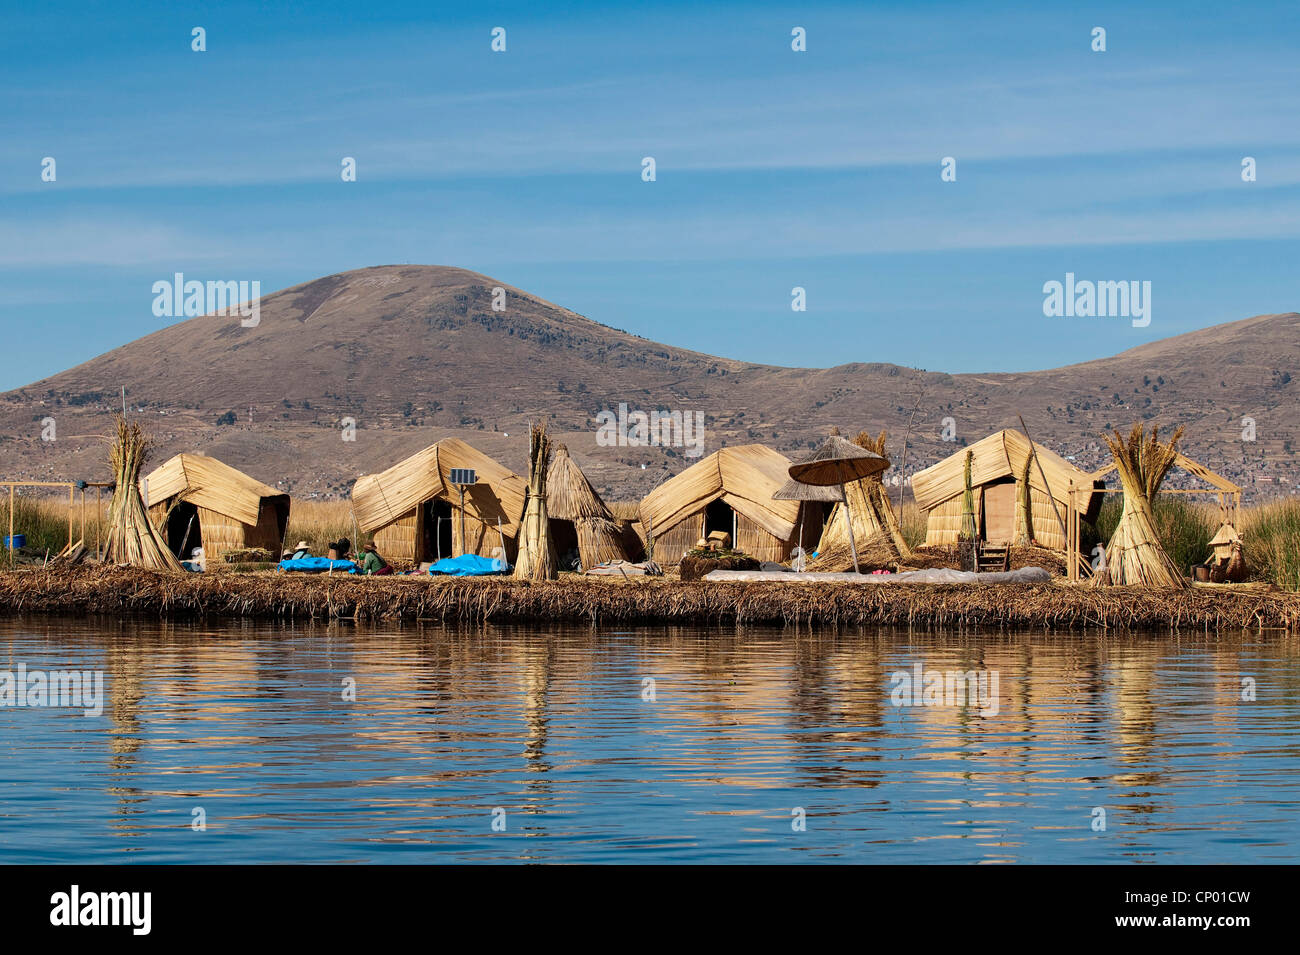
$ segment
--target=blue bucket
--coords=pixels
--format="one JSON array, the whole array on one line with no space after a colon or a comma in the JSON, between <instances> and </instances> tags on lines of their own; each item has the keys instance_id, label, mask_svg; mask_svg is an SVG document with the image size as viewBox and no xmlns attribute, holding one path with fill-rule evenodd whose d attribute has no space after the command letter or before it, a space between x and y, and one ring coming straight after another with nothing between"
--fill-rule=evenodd
<instances>
[{"instance_id":1,"label":"blue bucket","mask_svg":"<svg viewBox=\"0 0 1300 955\"><path fill-rule=\"evenodd\" d=\"M5 548L10 549L23 548L26 544L26 538L24 534L16 534L11 537L7 535L3 538Z\"/></svg>"}]
</instances>

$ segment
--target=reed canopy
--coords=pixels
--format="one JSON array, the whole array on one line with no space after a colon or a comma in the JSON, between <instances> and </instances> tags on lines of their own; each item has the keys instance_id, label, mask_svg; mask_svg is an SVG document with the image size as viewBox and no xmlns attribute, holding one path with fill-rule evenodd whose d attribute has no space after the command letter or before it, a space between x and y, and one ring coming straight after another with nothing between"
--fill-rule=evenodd
<instances>
[{"instance_id":1,"label":"reed canopy","mask_svg":"<svg viewBox=\"0 0 1300 955\"><path fill-rule=\"evenodd\" d=\"M173 554L185 559L198 547L208 559L220 559L226 552L251 548L265 548L279 558L290 511L290 496L214 458L198 454L183 453L172 457L149 474L144 483L150 517Z\"/></svg>"},{"instance_id":2,"label":"reed canopy","mask_svg":"<svg viewBox=\"0 0 1300 955\"><path fill-rule=\"evenodd\" d=\"M110 454L110 463L115 484L109 510L104 561L156 570L181 572L182 568L149 518L140 489L140 476L153 444L138 424L130 424L119 415Z\"/></svg>"},{"instance_id":3,"label":"reed canopy","mask_svg":"<svg viewBox=\"0 0 1300 955\"><path fill-rule=\"evenodd\" d=\"M658 486L642 500L639 511L642 533L653 546L653 559L663 567L676 567L684 553L693 548L698 540L716 530L731 534L734 548L760 560L785 561L796 544L803 501L773 499L773 495L786 483L791 462L781 453L760 444L722 448ZM815 523L820 532L820 512Z\"/></svg>"},{"instance_id":4,"label":"reed canopy","mask_svg":"<svg viewBox=\"0 0 1300 955\"><path fill-rule=\"evenodd\" d=\"M836 505L826 522L816 549L817 557L808 565L808 569L818 571L845 571L853 569L853 552L855 548L861 563L873 568L896 564L911 557L911 552L905 540L899 520L882 482L883 469L845 485L845 501ZM890 465L884 453L888 434L882 430L875 438L863 430L853 439L852 443L886 461L886 470Z\"/></svg>"},{"instance_id":5,"label":"reed canopy","mask_svg":"<svg viewBox=\"0 0 1300 955\"><path fill-rule=\"evenodd\" d=\"M528 486L524 479L465 442L455 438L446 438L416 453L378 474L363 476L356 481L350 498L359 531L373 535L378 551L389 560L417 563L469 553L502 558L511 563L515 561L519 524L523 514ZM462 541L461 497L457 486L451 483L451 469L475 469L478 483L466 488L464 496L464 536Z\"/></svg>"},{"instance_id":6,"label":"reed canopy","mask_svg":"<svg viewBox=\"0 0 1300 955\"><path fill-rule=\"evenodd\" d=\"M1133 426L1126 438L1117 431L1103 437L1112 453L1116 471L1123 490L1123 507L1120 519L1105 552L1103 564L1094 573L1091 582L1094 586L1117 585L1137 585L1159 588L1182 588L1188 586L1188 581L1173 563L1159 540L1153 510L1153 502L1166 476L1179 458L1176 446L1184 430L1179 427L1167 442L1160 442L1158 427L1153 427L1148 435L1142 423Z\"/></svg>"},{"instance_id":7,"label":"reed canopy","mask_svg":"<svg viewBox=\"0 0 1300 955\"><path fill-rule=\"evenodd\" d=\"M969 537L972 523L975 536L981 541L1003 544L1033 544L1065 551L1067 542L1064 526L1070 486L1097 490L1075 494L1075 507L1083 520L1093 524L1101 508L1103 483L1018 431L1008 429L994 433L911 476L911 486L917 506L928 513L926 545L954 544ZM968 465L971 513L964 516Z\"/></svg>"},{"instance_id":8,"label":"reed canopy","mask_svg":"<svg viewBox=\"0 0 1300 955\"><path fill-rule=\"evenodd\" d=\"M528 494L519 539L517 560L514 571L515 578L534 580L551 580L557 577L557 562L548 518L547 485L552 454L550 438L546 426L544 422L530 426L530 442Z\"/></svg>"},{"instance_id":9,"label":"reed canopy","mask_svg":"<svg viewBox=\"0 0 1300 955\"><path fill-rule=\"evenodd\" d=\"M629 559L620 524L586 477L564 444L556 444L546 479L546 504L554 546L558 556L577 550L582 568L586 569L607 561Z\"/></svg>"}]
</instances>

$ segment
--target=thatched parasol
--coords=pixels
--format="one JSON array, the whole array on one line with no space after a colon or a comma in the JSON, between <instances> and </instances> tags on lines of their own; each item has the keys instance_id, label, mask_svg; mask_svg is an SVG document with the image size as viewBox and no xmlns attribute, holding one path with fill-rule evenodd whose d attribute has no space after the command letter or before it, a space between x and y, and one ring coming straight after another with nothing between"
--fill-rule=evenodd
<instances>
[{"instance_id":1,"label":"thatched parasol","mask_svg":"<svg viewBox=\"0 0 1300 955\"><path fill-rule=\"evenodd\" d=\"M124 417L119 415L110 457L115 486L109 509L108 530L104 561L157 570L181 572L182 568L148 517L139 486L140 477L152 444L138 424L128 424Z\"/></svg>"},{"instance_id":2,"label":"thatched parasol","mask_svg":"<svg viewBox=\"0 0 1300 955\"><path fill-rule=\"evenodd\" d=\"M846 440L840 436L836 428L831 433L819 448L804 460L789 467L789 476L800 483L821 486L838 486L842 497L846 498L845 484L863 479L882 472L889 467L889 463L883 456ZM860 570L851 519L848 523L850 546L853 558L855 572Z\"/></svg>"},{"instance_id":3,"label":"thatched parasol","mask_svg":"<svg viewBox=\"0 0 1300 955\"><path fill-rule=\"evenodd\" d=\"M556 579L556 559L549 524L546 501L547 476L551 455L551 446L545 422L530 427L530 466L527 503L520 532L518 553L514 577L536 580Z\"/></svg>"},{"instance_id":4,"label":"thatched parasol","mask_svg":"<svg viewBox=\"0 0 1300 955\"><path fill-rule=\"evenodd\" d=\"M1105 552L1104 565L1091 580L1093 585L1135 584L1150 587L1185 588L1187 582L1164 550L1156 531L1152 503L1165 477L1177 459L1176 445L1184 430L1180 427L1166 444L1158 439L1158 427L1153 427L1148 437L1141 423L1134 425L1127 439L1118 433L1103 435L1112 453L1124 493L1122 515Z\"/></svg>"}]
</instances>

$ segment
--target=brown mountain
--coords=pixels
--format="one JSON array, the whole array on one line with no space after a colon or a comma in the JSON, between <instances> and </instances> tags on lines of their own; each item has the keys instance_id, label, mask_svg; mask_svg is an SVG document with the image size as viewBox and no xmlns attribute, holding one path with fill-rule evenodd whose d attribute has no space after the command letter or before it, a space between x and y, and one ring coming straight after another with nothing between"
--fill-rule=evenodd
<instances>
[{"instance_id":1,"label":"brown mountain","mask_svg":"<svg viewBox=\"0 0 1300 955\"><path fill-rule=\"evenodd\" d=\"M103 439L124 385L129 403L158 440L157 460L181 450L211 454L298 495L343 495L354 480L446 435L460 436L516 470L525 469L527 421L547 417L599 488L614 499L635 497L690 463L680 448L596 446L596 414L603 409L670 409L705 413L706 453L724 444L764 441L792 456L817 443L827 428L889 430L895 464L901 466L901 437L911 421L908 473L955 449L939 439L944 418L954 418L958 445L1025 418L1034 437L1091 469L1105 462L1097 432L1140 419L1187 426L1186 451L1246 485L1254 496L1286 490L1295 480L1298 402L1291 374L1300 356L1300 314L1265 315L1159 341L1101 360L1038 372L951 375L884 364L849 364L821 370L747 364L663 345L613 329L488 277L459 269L427 266L382 266L329 276L264 297L259 326L245 329L237 317L205 316L177 323L59 374L0 396L0 466L11 479L94 479L105 475ZM1255 418L1257 441L1242 441L1242 416ZM56 440L41 441L42 419L55 418ZM356 441L342 440L344 418L356 420ZM493 310L493 289L505 288L505 309Z\"/></svg>"}]
</instances>

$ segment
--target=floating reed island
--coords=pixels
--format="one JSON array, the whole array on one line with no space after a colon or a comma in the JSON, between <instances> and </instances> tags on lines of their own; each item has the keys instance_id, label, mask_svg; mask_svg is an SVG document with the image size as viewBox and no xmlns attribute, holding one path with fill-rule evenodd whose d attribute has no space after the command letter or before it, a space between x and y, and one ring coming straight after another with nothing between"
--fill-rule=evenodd
<instances>
[{"instance_id":1,"label":"floating reed island","mask_svg":"<svg viewBox=\"0 0 1300 955\"><path fill-rule=\"evenodd\" d=\"M0 574L0 610L10 613L135 614L169 618L222 617L378 621L585 623L601 625L661 625L894 626L928 630L949 629L1074 631L1089 628L1160 632L1175 628L1219 632L1300 627L1300 595L1268 588L1209 586L1166 591L1132 586L1095 589L1058 582L1008 585L932 584L863 586L857 584L690 581L649 577L625 578L572 577L546 581L496 577L478 579L281 575L268 572L178 575L133 568L55 567Z\"/></svg>"},{"instance_id":2,"label":"floating reed island","mask_svg":"<svg viewBox=\"0 0 1300 955\"><path fill-rule=\"evenodd\" d=\"M917 628L1195 630L1296 629L1300 622L1299 586L1287 575L1284 590L1250 574L1237 521L1242 489L1176 451L1181 431L1164 441L1141 425L1107 438L1115 463L1096 473L1085 473L1020 432L1001 431L914 475L913 494L926 511L925 528L909 535L883 484L887 435L862 432L851 442L834 433L799 463L759 444L723 448L659 484L641 502L605 502L543 423L530 426L526 479L457 439L445 439L354 485L345 534L329 540L330 557L346 558L350 540L385 555L398 572L379 577L346 573L363 569L347 559L320 561L305 538L289 553L292 500L271 486L211 458L181 454L142 478L151 443L138 426L122 419L108 455L113 479L107 520L88 533L83 488L82 539L74 542L70 491L65 551L24 566L0 572L0 611L294 619L585 622L610 624L884 626ZM1223 522L1172 557L1162 540L1155 502L1165 493L1217 494ZM1107 493L1123 493L1107 547L1095 523ZM1161 489L1174 466L1206 482L1210 491ZM457 571L506 575L462 579L430 576L450 562ZM1102 478L1114 469L1121 487L1108 488ZM746 579L727 579L726 566L744 570ZM15 484L10 484L10 527L13 534ZM290 572L302 564L327 574ZM377 560L366 571L392 569Z\"/></svg>"}]
</instances>

